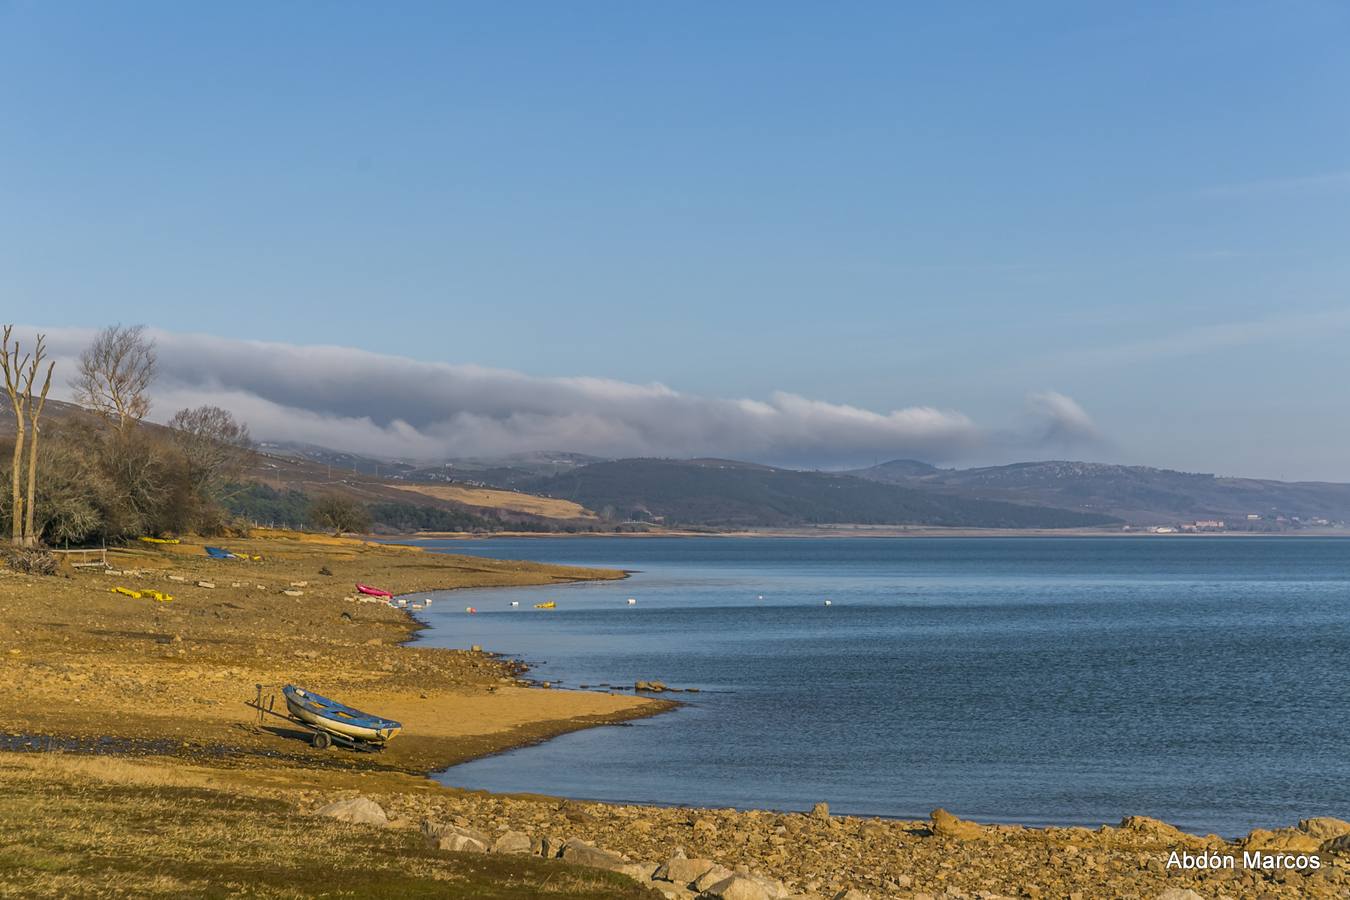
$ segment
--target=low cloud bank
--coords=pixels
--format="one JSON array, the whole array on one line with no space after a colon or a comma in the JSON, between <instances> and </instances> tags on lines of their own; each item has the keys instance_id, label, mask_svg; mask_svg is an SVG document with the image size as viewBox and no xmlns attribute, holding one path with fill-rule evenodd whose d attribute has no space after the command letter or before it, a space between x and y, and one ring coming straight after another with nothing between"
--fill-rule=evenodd
<instances>
[{"instance_id":1,"label":"low cloud bank","mask_svg":"<svg viewBox=\"0 0 1350 900\"><path fill-rule=\"evenodd\" d=\"M1017 432L990 432L960 412L918 405L881 413L777 391L764 400L716 398L682 393L661 384L638 384L593 377L547 378L465 364L430 363L342 347L250 341L152 330L160 359L153 417L167 418L175 409L209 403L233 410L259 439L301 441L357 453L426 460L463 456L493 456L544 450L572 451L603 456L726 457L778 464L831 467L902 457L945 462L991 451L997 444L1029 450L1041 444L1096 439L1097 429L1077 402L1053 391L1029 397L1028 418ZM80 350L93 338L93 329L46 329L64 383Z\"/></svg>"}]
</instances>

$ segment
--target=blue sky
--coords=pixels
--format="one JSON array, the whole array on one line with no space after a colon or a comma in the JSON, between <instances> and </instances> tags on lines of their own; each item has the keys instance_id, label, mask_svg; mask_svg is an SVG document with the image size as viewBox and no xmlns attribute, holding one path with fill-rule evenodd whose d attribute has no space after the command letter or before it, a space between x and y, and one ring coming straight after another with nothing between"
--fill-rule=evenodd
<instances>
[{"instance_id":1,"label":"blue sky","mask_svg":"<svg viewBox=\"0 0 1350 900\"><path fill-rule=\"evenodd\" d=\"M764 400L777 392L880 413L925 406L960 413L995 438L893 447L963 464L1056 455L1275 477L1350 480L1350 361L1350 115L1349 7L1334 3L1115 4L463 3L111 4L0 4L0 301L10 318L55 329L140 320L169 333L344 346L431 363L486 366L546 380L586 375L701 397ZM1091 419L1095 440L1037 442L1027 397L1052 391L1072 399ZM793 462L844 465L822 450L796 450ZM726 448L777 459L774 449L727 439ZM887 456L892 447L869 439L858 453ZM381 421L376 408L336 413ZM715 435L689 452L718 451Z\"/></svg>"}]
</instances>

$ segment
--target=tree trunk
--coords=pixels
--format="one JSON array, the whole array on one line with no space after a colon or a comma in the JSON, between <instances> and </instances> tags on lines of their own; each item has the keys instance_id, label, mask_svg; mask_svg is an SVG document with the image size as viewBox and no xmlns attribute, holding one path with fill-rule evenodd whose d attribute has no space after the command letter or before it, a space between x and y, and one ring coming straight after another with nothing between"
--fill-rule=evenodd
<instances>
[{"instance_id":1,"label":"tree trunk","mask_svg":"<svg viewBox=\"0 0 1350 900\"><path fill-rule=\"evenodd\" d=\"M50 388L54 363L49 365L44 385L36 403L31 396L32 382L37 370L37 365L42 359L38 356L28 383L30 394L28 402L30 416L31 434L29 449L27 496L25 508L25 524L22 537L24 546L32 547L38 544L38 536L35 531L35 495L37 475L38 455L39 421ZM43 346L39 341L39 354Z\"/></svg>"},{"instance_id":2,"label":"tree trunk","mask_svg":"<svg viewBox=\"0 0 1350 900\"><path fill-rule=\"evenodd\" d=\"M16 432L12 471L12 544L23 545L23 502L24 498L21 489L21 472L26 430L21 412L16 407Z\"/></svg>"},{"instance_id":3,"label":"tree trunk","mask_svg":"<svg viewBox=\"0 0 1350 900\"><path fill-rule=\"evenodd\" d=\"M36 420L32 424L32 431L29 442L27 494L24 510L25 519L22 537L22 544L26 547L36 546L37 540L34 530L35 490L37 471L38 439L39 435Z\"/></svg>"}]
</instances>

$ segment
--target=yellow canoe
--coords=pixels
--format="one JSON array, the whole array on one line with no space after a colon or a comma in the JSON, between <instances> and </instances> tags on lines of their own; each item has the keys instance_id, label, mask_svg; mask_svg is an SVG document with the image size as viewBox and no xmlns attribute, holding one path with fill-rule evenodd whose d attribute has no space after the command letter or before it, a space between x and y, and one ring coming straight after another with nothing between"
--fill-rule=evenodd
<instances>
[{"instance_id":1,"label":"yellow canoe","mask_svg":"<svg viewBox=\"0 0 1350 900\"><path fill-rule=\"evenodd\" d=\"M548 601L544 602L535 604L535 609L552 609L556 608L556 601Z\"/></svg>"}]
</instances>

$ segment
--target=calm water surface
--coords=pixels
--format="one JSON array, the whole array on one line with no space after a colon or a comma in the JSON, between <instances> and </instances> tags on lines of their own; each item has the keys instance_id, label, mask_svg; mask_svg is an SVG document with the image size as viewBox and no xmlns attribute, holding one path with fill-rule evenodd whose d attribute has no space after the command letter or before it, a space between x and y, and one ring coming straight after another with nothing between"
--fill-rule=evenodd
<instances>
[{"instance_id":1,"label":"calm water surface","mask_svg":"<svg viewBox=\"0 0 1350 900\"><path fill-rule=\"evenodd\" d=\"M535 676L577 686L651 679L701 688L680 711L628 726L593 729L451 769L439 776L447 784L615 801L800 809L824 799L838 812L922 818L940 804L963 816L1008 822L1100 825L1128 814L1151 814L1188 828L1230 835L1314 815L1350 816L1350 540L1235 538L978 538L930 539L533 538L426 542L430 549L636 570L625 582L437 593L422 641L440 647L484 646L531 662ZM557 600L555 611L536 611L534 602Z\"/></svg>"}]
</instances>

